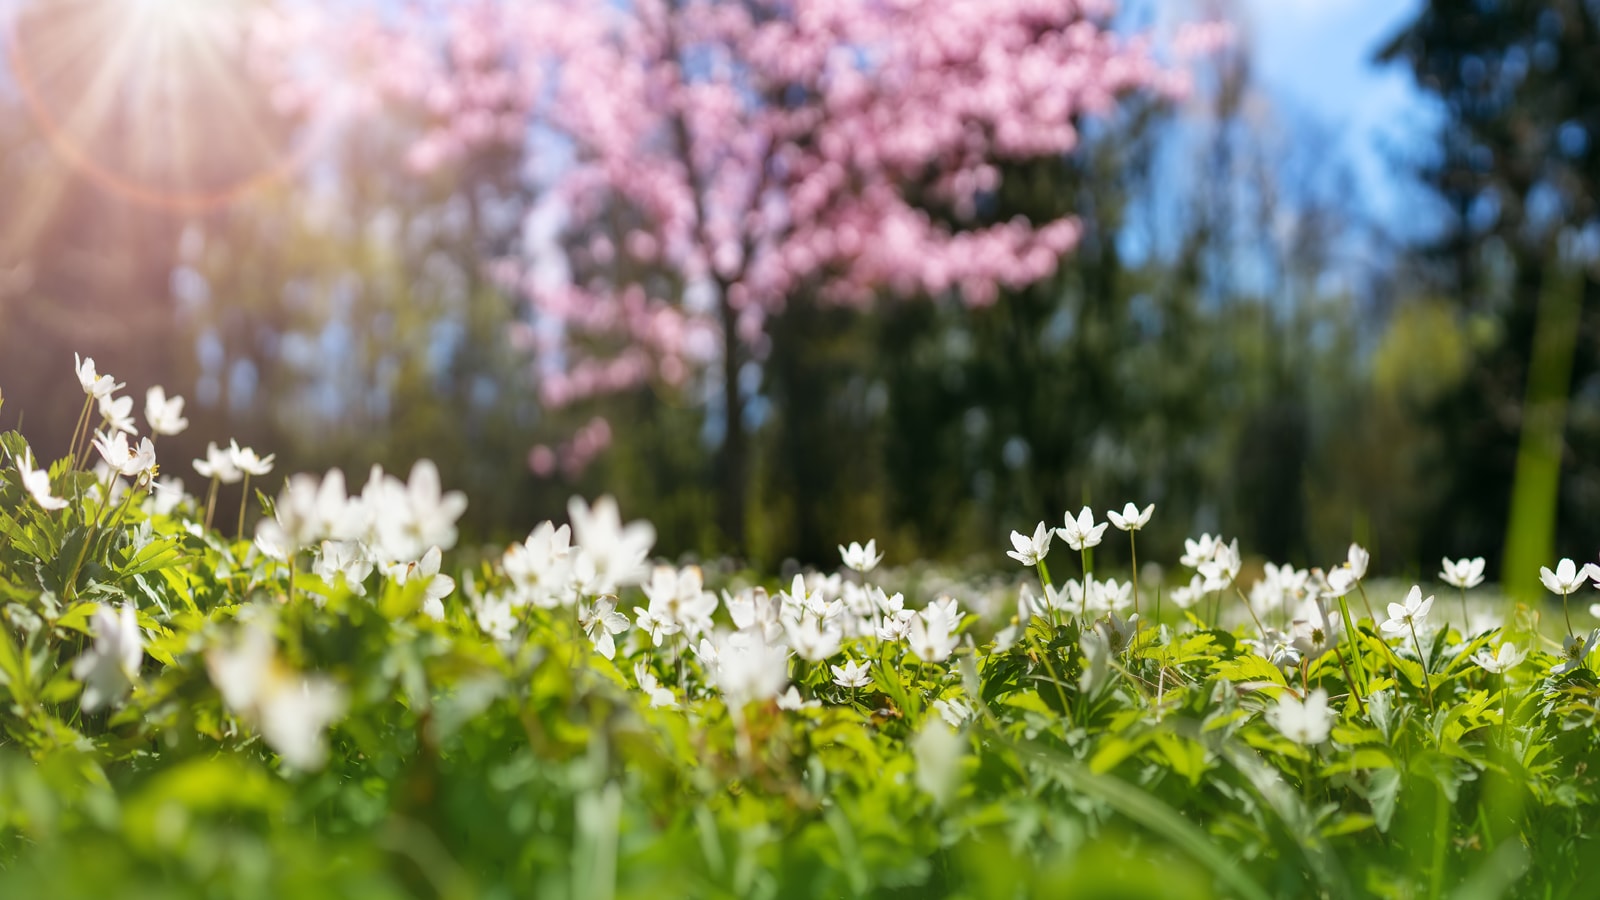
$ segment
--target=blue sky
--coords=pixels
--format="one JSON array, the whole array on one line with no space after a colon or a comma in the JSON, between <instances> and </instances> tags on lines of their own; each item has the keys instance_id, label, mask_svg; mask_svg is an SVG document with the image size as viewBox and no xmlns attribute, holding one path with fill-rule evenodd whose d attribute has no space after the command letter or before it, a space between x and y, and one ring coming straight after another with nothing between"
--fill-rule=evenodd
<instances>
[{"instance_id":1,"label":"blue sky","mask_svg":"<svg viewBox=\"0 0 1600 900\"><path fill-rule=\"evenodd\" d=\"M1372 61L1376 51L1416 15L1424 4L1418 0L1242 0L1237 8L1247 29L1257 78L1276 106L1286 113L1308 114L1340 137L1335 151L1350 162L1367 193L1372 211L1386 221L1394 221L1403 202L1406 180L1390 158L1425 140L1432 122L1432 107L1416 89L1409 72L1401 66L1378 66Z\"/></svg>"}]
</instances>

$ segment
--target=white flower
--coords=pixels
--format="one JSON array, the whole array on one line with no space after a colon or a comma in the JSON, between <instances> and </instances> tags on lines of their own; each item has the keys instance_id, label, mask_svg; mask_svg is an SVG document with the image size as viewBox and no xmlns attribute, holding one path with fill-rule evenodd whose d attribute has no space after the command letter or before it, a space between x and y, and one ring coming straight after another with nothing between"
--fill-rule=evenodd
<instances>
[{"instance_id":1,"label":"white flower","mask_svg":"<svg viewBox=\"0 0 1600 900\"><path fill-rule=\"evenodd\" d=\"M1054 533L1042 520L1037 525L1031 538L1016 531L1011 532L1010 539L1014 549L1006 554L1026 566L1034 566L1048 554Z\"/></svg>"},{"instance_id":2,"label":"white flower","mask_svg":"<svg viewBox=\"0 0 1600 900\"><path fill-rule=\"evenodd\" d=\"M137 448L130 448L126 436L119 431L110 436L98 435L94 438L94 445L109 467L124 476L137 477L155 466L156 462L154 447L149 438L143 438Z\"/></svg>"},{"instance_id":3,"label":"white flower","mask_svg":"<svg viewBox=\"0 0 1600 900\"><path fill-rule=\"evenodd\" d=\"M97 605L91 618L91 630L94 636L94 646L80 657L73 666L73 676L85 683L80 703L84 712L91 712L108 703L118 702L126 694L138 672L143 654L143 636L138 626L136 613L132 605L121 605L116 611Z\"/></svg>"},{"instance_id":4,"label":"white flower","mask_svg":"<svg viewBox=\"0 0 1600 900\"><path fill-rule=\"evenodd\" d=\"M1294 742L1308 746L1318 744L1327 740L1337 713L1329 707L1327 692L1320 687L1311 691L1303 702L1286 692L1275 705L1266 711L1266 719L1275 729Z\"/></svg>"},{"instance_id":5,"label":"white flower","mask_svg":"<svg viewBox=\"0 0 1600 900\"><path fill-rule=\"evenodd\" d=\"M677 706L675 697L671 690L662 686L649 670L645 660L640 660L635 665L635 675L642 692L648 697L652 708L672 708Z\"/></svg>"},{"instance_id":6,"label":"white flower","mask_svg":"<svg viewBox=\"0 0 1600 900\"><path fill-rule=\"evenodd\" d=\"M573 497L568 506L574 542L593 566L594 578L586 587L592 592L600 594L613 593L621 586L639 583L646 570L646 561L655 540L655 529L649 522L638 521L623 525L617 505L613 498L604 495L591 507L581 498Z\"/></svg>"},{"instance_id":7,"label":"white flower","mask_svg":"<svg viewBox=\"0 0 1600 900\"><path fill-rule=\"evenodd\" d=\"M567 606L576 601L576 592L571 589L572 553L570 543L570 526L563 524L558 528L548 520L535 527L523 543L512 545L502 557L502 567L517 589L517 601L545 608Z\"/></svg>"},{"instance_id":8,"label":"white flower","mask_svg":"<svg viewBox=\"0 0 1600 900\"><path fill-rule=\"evenodd\" d=\"M1483 582L1486 563L1482 556L1470 559L1465 558L1455 561L1445 557L1442 561L1441 579L1451 585L1463 589L1468 589L1478 586Z\"/></svg>"},{"instance_id":9,"label":"white flower","mask_svg":"<svg viewBox=\"0 0 1600 900\"><path fill-rule=\"evenodd\" d=\"M1073 551L1081 551L1099 544L1108 525L1105 523L1095 524L1092 510L1085 505L1075 520L1070 514L1065 515L1064 527L1055 530Z\"/></svg>"},{"instance_id":10,"label":"white flower","mask_svg":"<svg viewBox=\"0 0 1600 900\"><path fill-rule=\"evenodd\" d=\"M667 636L678 634L681 630L678 624L659 612L652 612L649 608L633 607L636 615L634 624L640 629L650 635L654 646L660 646L663 638Z\"/></svg>"},{"instance_id":11,"label":"white flower","mask_svg":"<svg viewBox=\"0 0 1600 900\"><path fill-rule=\"evenodd\" d=\"M735 594L723 593L723 601L736 627L741 630L759 630L769 642L775 642L782 633L780 604L773 599L762 586L743 589Z\"/></svg>"},{"instance_id":12,"label":"white flower","mask_svg":"<svg viewBox=\"0 0 1600 900\"><path fill-rule=\"evenodd\" d=\"M1592 578L1600 578L1600 568L1591 563L1586 565L1580 570L1571 559L1561 559L1553 573L1548 567L1541 567L1540 574L1541 581L1546 588L1552 592L1564 596L1574 592Z\"/></svg>"},{"instance_id":13,"label":"white flower","mask_svg":"<svg viewBox=\"0 0 1600 900\"><path fill-rule=\"evenodd\" d=\"M263 476L268 474L272 471L275 454L270 454L265 457L259 457L253 449L248 447L240 447L235 440L230 440L230 445L227 452L233 467L243 473L255 476Z\"/></svg>"},{"instance_id":14,"label":"white flower","mask_svg":"<svg viewBox=\"0 0 1600 900\"><path fill-rule=\"evenodd\" d=\"M959 625L963 617L963 613L958 600L954 597L946 595L938 598L929 604L929 609L937 607L941 610L946 620L953 628Z\"/></svg>"},{"instance_id":15,"label":"white flower","mask_svg":"<svg viewBox=\"0 0 1600 900\"><path fill-rule=\"evenodd\" d=\"M346 494L344 477L340 470L332 469L320 480L308 474L296 474L289 479L275 501L274 518L261 520L257 526L257 540L293 553L326 540L349 540L357 536L364 526L364 508L351 503ZM421 555L423 549L418 547L417 556Z\"/></svg>"},{"instance_id":16,"label":"white flower","mask_svg":"<svg viewBox=\"0 0 1600 900\"><path fill-rule=\"evenodd\" d=\"M1096 628L1083 629L1079 644L1085 660L1080 676L1079 685L1081 690L1091 696L1095 695L1106 682L1109 674L1109 665L1112 654L1111 646L1106 634Z\"/></svg>"},{"instance_id":17,"label":"white flower","mask_svg":"<svg viewBox=\"0 0 1600 900\"><path fill-rule=\"evenodd\" d=\"M67 500L52 495L48 470L37 470L32 468L31 454L25 454L23 459L17 461L23 487L44 510L53 511L65 508L68 504Z\"/></svg>"},{"instance_id":18,"label":"white flower","mask_svg":"<svg viewBox=\"0 0 1600 900\"><path fill-rule=\"evenodd\" d=\"M887 643L896 643L907 640L910 630L910 620L893 615L886 614L875 623L874 634L879 641Z\"/></svg>"},{"instance_id":19,"label":"white flower","mask_svg":"<svg viewBox=\"0 0 1600 900\"><path fill-rule=\"evenodd\" d=\"M1560 675L1584 665L1586 658L1600 642L1600 627L1585 635L1570 635L1564 640L1563 661L1552 667L1551 674Z\"/></svg>"},{"instance_id":20,"label":"white flower","mask_svg":"<svg viewBox=\"0 0 1600 900\"><path fill-rule=\"evenodd\" d=\"M313 572L331 587L336 587L338 576L343 575L347 590L359 596L366 596L365 579L373 572L374 564L364 547L357 541L333 541L323 540L320 553L313 564Z\"/></svg>"},{"instance_id":21,"label":"white flower","mask_svg":"<svg viewBox=\"0 0 1600 900\"><path fill-rule=\"evenodd\" d=\"M1204 598L1207 593L1204 580L1199 574L1193 575L1188 585L1174 588L1170 595L1171 600L1181 609L1188 609Z\"/></svg>"},{"instance_id":22,"label":"white flower","mask_svg":"<svg viewBox=\"0 0 1600 900\"><path fill-rule=\"evenodd\" d=\"M1519 649L1513 642L1503 642L1495 653L1491 655L1487 648L1480 649L1473 657L1473 662L1492 674L1502 674L1521 664L1527 656L1527 651Z\"/></svg>"},{"instance_id":23,"label":"white flower","mask_svg":"<svg viewBox=\"0 0 1600 900\"><path fill-rule=\"evenodd\" d=\"M1201 564L1210 560L1214 557L1218 548L1221 544L1220 538L1208 534L1203 534L1197 539L1185 539L1185 552L1180 558L1180 563L1188 567L1197 569Z\"/></svg>"},{"instance_id":24,"label":"white flower","mask_svg":"<svg viewBox=\"0 0 1600 900\"><path fill-rule=\"evenodd\" d=\"M263 739L276 750L289 766L304 771L320 769L325 762L327 751L324 730L344 713L346 706L345 694L338 685L324 678L295 676L271 682L268 690L256 703L258 723Z\"/></svg>"},{"instance_id":25,"label":"white flower","mask_svg":"<svg viewBox=\"0 0 1600 900\"><path fill-rule=\"evenodd\" d=\"M1363 548L1353 542L1348 548L1346 564L1357 581L1364 579L1370 563L1370 554Z\"/></svg>"},{"instance_id":26,"label":"white flower","mask_svg":"<svg viewBox=\"0 0 1600 900\"><path fill-rule=\"evenodd\" d=\"M231 647L213 647L206 655L208 673L230 709L256 724L263 738L293 769L316 770L324 764L327 752L324 731L345 711L346 699L342 688L325 678L301 675L285 668L275 657L274 642L269 626L257 618L245 626L243 636Z\"/></svg>"},{"instance_id":27,"label":"white flower","mask_svg":"<svg viewBox=\"0 0 1600 900\"><path fill-rule=\"evenodd\" d=\"M1332 650L1339 642L1340 620L1330 618L1318 599L1306 602L1291 623L1289 637L1290 643L1297 652L1308 658L1315 659Z\"/></svg>"},{"instance_id":28,"label":"white flower","mask_svg":"<svg viewBox=\"0 0 1600 900\"><path fill-rule=\"evenodd\" d=\"M361 495L370 527L369 546L384 559L405 560L418 558L428 547L436 545L446 549L454 546L458 536L456 522L467 507L467 498L459 491L443 492L437 467L429 460L423 459L415 463L405 484L375 466ZM611 593L607 589L594 593Z\"/></svg>"},{"instance_id":29,"label":"white flower","mask_svg":"<svg viewBox=\"0 0 1600 900\"><path fill-rule=\"evenodd\" d=\"M498 642L509 642L517 623L512 605L505 599L494 596L478 598L473 605L474 618L481 631Z\"/></svg>"},{"instance_id":30,"label":"white flower","mask_svg":"<svg viewBox=\"0 0 1600 900\"><path fill-rule=\"evenodd\" d=\"M965 742L942 722L930 718L910 742L916 767L915 781L919 789L929 794L942 806L953 799L960 786L962 757L966 748Z\"/></svg>"},{"instance_id":31,"label":"white flower","mask_svg":"<svg viewBox=\"0 0 1600 900\"><path fill-rule=\"evenodd\" d=\"M1213 557L1209 560L1201 562L1198 568L1199 574L1205 578L1204 585L1206 592L1224 590L1232 585L1237 578L1242 566L1242 560L1236 539L1229 544L1218 543Z\"/></svg>"},{"instance_id":32,"label":"white flower","mask_svg":"<svg viewBox=\"0 0 1600 900\"><path fill-rule=\"evenodd\" d=\"M1107 616L1096 623L1096 627L1105 636L1108 646L1113 654L1120 654L1128 649L1137 633L1139 618L1137 614L1124 620L1114 612L1109 612Z\"/></svg>"},{"instance_id":33,"label":"white flower","mask_svg":"<svg viewBox=\"0 0 1600 900\"><path fill-rule=\"evenodd\" d=\"M188 498L182 481L177 476L165 476L151 485L151 495L149 501L149 512L154 515L169 515Z\"/></svg>"},{"instance_id":34,"label":"white flower","mask_svg":"<svg viewBox=\"0 0 1600 900\"><path fill-rule=\"evenodd\" d=\"M911 649L923 662L939 662L948 659L958 643L953 631L955 623L950 620L944 608L933 605L910 620L907 637Z\"/></svg>"},{"instance_id":35,"label":"white flower","mask_svg":"<svg viewBox=\"0 0 1600 900\"><path fill-rule=\"evenodd\" d=\"M1104 581L1094 582L1091 592L1095 595L1088 604L1101 611L1113 612L1122 610L1131 605L1131 582L1118 582L1112 578Z\"/></svg>"},{"instance_id":36,"label":"white flower","mask_svg":"<svg viewBox=\"0 0 1600 900\"><path fill-rule=\"evenodd\" d=\"M145 414L146 420L152 432L159 435L176 435L181 433L188 427L188 420L182 415L185 402L183 397L175 396L168 399L162 386L154 386L148 389L146 397Z\"/></svg>"},{"instance_id":37,"label":"white flower","mask_svg":"<svg viewBox=\"0 0 1600 900\"><path fill-rule=\"evenodd\" d=\"M651 580L642 587L649 601L648 611L635 607L635 612L639 614L641 627L648 618L656 627L645 629L651 631L655 644L659 647L661 636L683 632L692 637L712 630L712 618L717 606L717 597L703 589L703 574L698 566L688 566L678 571L669 566L658 566L653 570Z\"/></svg>"},{"instance_id":38,"label":"white flower","mask_svg":"<svg viewBox=\"0 0 1600 900\"><path fill-rule=\"evenodd\" d=\"M214 441L208 445L206 459L193 459L193 465L197 473L208 479L214 478L225 484L236 483L242 479L243 473L235 466L232 456L227 450L219 448Z\"/></svg>"},{"instance_id":39,"label":"white flower","mask_svg":"<svg viewBox=\"0 0 1600 900\"><path fill-rule=\"evenodd\" d=\"M692 649L701 660L705 671L714 681L719 663L719 656L716 644L709 638L703 638Z\"/></svg>"},{"instance_id":40,"label":"white flower","mask_svg":"<svg viewBox=\"0 0 1600 900\"><path fill-rule=\"evenodd\" d=\"M951 728L959 728L975 716L974 710L967 704L958 698L942 699L933 700L931 706Z\"/></svg>"},{"instance_id":41,"label":"white flower","mask_svg":"<svg viewBox=\"0 0 1600 900\"><path fill-rule=\"evenodd\" d=\"M853 688L860 688L869 686L872 682L871 669L868 663L847 660L844 666L833 665L829 667L834 675L833 682L840 687Z\"/></svg>"},{"instance_id":42,"label":"white flower","mask_svg":"<svg viewBox=\"0 0 1600 900\"><path fill-rule=\"evenodd\" d=\"M580 626L593 643L595 650L608 659L613 659L615 654L614 634L619 634L627 630L630 624L623 614L616 612L616 601L608 597L603 597L596 600L593 605L579 604L578 617Z\"/></svg>"},{"instance_id":43,"label":"white flower","mask_svg":"<svg viewBox=\"0 0 1600 900\"><path fill-rule=\"evenodd\" d=\"M417 562L405 564L394 564L387 567L384 573L397 585L402 586L413 580L418 580L425 586L421 606L422 612L436 621L442 621L444 617L443 599L451 594L456 586L453 577L439 574L442 560L442 553L439 547L433 546Z\"/></svg>"},{"instance_id":44,"label":"white flower","mask_svg":"<svg viewBox=\"0 0 1600 900\"><path fill-rule=\"evenodd\" d=\"M757 632L740 632L720 636L717 645L717 661L713 679L731 708L740 709L748 702L777 699L788 681L788 650L781 645L770 644Z\"/></svg>"},{"instance_id":45,"label":"white flower","mask_svg":"<svg viewBox=\"0 0 1600 900\"><path fill-rule=\"evenodd\" d=\"M1147 524L1151 517L1154 508L1153 504L1147 505L1141 512L1133 503L1128 502L1120 514L1115 511L1108 511L1107 516L1111 524L1121 530L1128 532L1138 531Z\"/></svg>"},{"instance_id":46,"label":"white flower","mask_svg":"<svg viewBox=\"0 0 1600 900\"><path fill-rule=\"evenodd\" d=\"M1389 618L1379 626L1386 635L1402 635L1409 632L1424 620L1429 613L1433 602L1432 595L1423 600L1419 586L1413 585L1403 604L1389 603L1387 609Z\"/></svg>"},{"instance_id":47,"label":"white flower","mask_svg":"<svg viewBox=\"0 0 1600 900\"><path fill-rule=\"evenodd\" d=\"M1341 564L1328 571L1325 579L1329 595L1336 599L1350 593L1357 586L1357 580L1348 566Z\"/></svg>"},{"instance_id":48,"label":"white flower","mask_svg":"<svg viewBox=\"0 0 1600 900\"><path fill-rule=\"evenodd\" d=\"M1278 666L1286 669L1298 666L1301 660L1300 651L1293 645L1291 636L1268 626L1263 631L1260 640L1247 640L1246 642L1256 654Z\"/></svg>"},{"instance_id":49,"label":"white flower","mask_svg":"<svg viewBox=\"0 0 1600 900\"><path fill-rule=\"evenodd\" d=\"M800 657L810 662L820 662L837 654L841 648L842 638L840 631L831 627L823 627L815 617L807 617L799 622L785 622L785 629L790 645Z\"/></svg>"},{"instance_id":50,"label":"white flower","mask_svg":"<svg viewBox=\"0 0 1600 900\"><path fill-rule=\"evenodd\" d=\"M847 567L862 573L871 572L881 561L884 555L876 551L875 539L870 539L864 547L857 542L853 542L847 547L840 545L839 549L843 563Z\"/></svg>"},{"instance_id":51,"label":"white flower","mask_svg":"<svg viewBox=\"0 0 1600 900\"><path fill-rule=\"evenodd\" d=\"M821 705L819 700L803 700L796 687L791 684L787 690L776 698L776 704L780 710L795 711L805 709L816 708Z\"/></svg>"},{"instance_id":52,"label":"white flower","mask_svg":"<svg viewBox=\"0 0 1600 900\"><path fill-rule=\"evenodd\" d=\"M132 411L134 401L132 397L117 398L109 394L98 397L98 406L103 420L111 430L131 435L136 432Z\"/></svg>"},{"instance_id":53,"label":"white flower","mask_svg":"<svg viewBox=\"0 0 1600 900\"><path fill-rule=\"evenodd\" d=\"M81 386L87 395L100 399L124 387L124 383L118 383L109 375L97 375L95 362L92 357L79 358L78 354L74 353L76 374Z\"/></svg>"}]
</instances>

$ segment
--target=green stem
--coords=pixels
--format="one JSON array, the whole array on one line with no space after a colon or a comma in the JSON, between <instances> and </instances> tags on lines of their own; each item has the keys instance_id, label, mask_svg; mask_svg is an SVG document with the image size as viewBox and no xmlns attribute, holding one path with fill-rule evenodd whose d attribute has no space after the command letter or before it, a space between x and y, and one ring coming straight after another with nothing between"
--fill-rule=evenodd
<instances>
[{"instance_id":1,"label":"green stem","mask_svg":"<svg viewBox=\"0 0 1600 900\"><path fill-rule=\"evenodd\" d=\"M249 498L249 490L250 473L246 472L243 476L240 505L238 516L236 531L236 540L242 539L243 529Z\"/></svg>"},{"instance_id":2,"label":"green stem","mask_svg":"<svg viewBox=\"0 0 1600 900\"><path fill-rule=\"evenodd\" d=\"M216 499L220 482L219 476L212 474L210 481L205 510L203 528L207 531L211 529Z\"/></svg>"},{"instance_id":3,"label":"green stem","mask_svg":"<svg viewBox=\"0 0 1600 900\"><path fill-rule=\"evenodd\" d=\"M1431 713L1435 708L1432 696L1431 681L1428 671L1428 663L1426 655L1421 647L1414 623L1408 618L1407 623L1413 637L1413 641L1418 653L1428 700Z\"/></svg>"},{"instance_id":4,"label":"green stem","mask_svg":"<svg viewBox=\"0 0 1600 900\"><path fill-rule=\"evenodd\" d=\"M1049 595L1052 589L1052 584L1047 566L1042 557L1035 562L1041 582L1041 602L1049 605L1050 621L1054 627L1060 628L1059 612L1055 609L1053 604L1048 603Z\"/></svg>"},{"instance_id":5,"label":"green stem","mask_svg":"<svg viewBox=\"0 0 1600 900\"><path fill-rule=\"evenodd\" d=\"M1033 634L1027 625L1023 625L1024 631L1036 653L1044 664L1047 672L1055 686L1065 716L1072 717L1073 711L1072 705L1068 702L1062 682L1055 671L1049 655L1044 648L1040 647L1037 636Z\"/></svg>"},{"instance_id":6,"label":"green stem","mask_svg":"<svg viewBox=\"0 0 1600 900\"><path fill-rule=\"evenodd\" d=\"M1436 794L1434 831L1434 843L1430 876L1430 899L1437 900L1441 895L1444 876L1444 867L1448 842L1451 834L1450 811L1448 798L1443 789L1435 786Z\"/></svg>"},{"instance_id":7,"label":"green stem","mask_svg":"<svg viewBox=\"0 0 1600 900\"><path fill-rule=\"evenodd\" d=\"M87 395L78 420L74 428L69 448L68 458L73 461L75 468L80 442L82 438L82 432L89 419L90 410L94 400L93 395Z\"/></svg>"},{"instance_id":8,"label":"green stem","mask_svg":"<svg viewBox=\"0 0 1600 900\"><path fill-rule=\"evenodd\" d=\"M1364 717L1365 713L1364 703L1362 699L1361 692L1356 689L1355 683L1347 666L1341 651L1338 647L1334 647L1334 651L1346 680L1351 687L1351 692L1356 701L1359 711Z\"/></svg>"},{"instance_id":9,"label":"green stem","mask_svg":"<svg viewBox=\"0 0 1600 900\"><path fill-rule=\"evenodd\" d=\"M1363 655L1356 643L1359 635L1351 616L1345 596L1340 596L1338 600L1343 620L1345 624L1347 641L1350 645L1352 652L1352 660L1356 673L1359 677L1359 684L1353 684L1353 688L1357 689L1358 703L1360 697L1368 691L1368 682L1363 660Z\"/></svg>"},{"instance_id":10,"label":"green stem","mask_svg":"<svg viewBox=\"0 0 1600 900\"><path fill-rule=\"evenodd\" d=\"M1365 591L1363 582L1358 581L1357 586L1362 598L1364 607L1368 617L1376 625L1378 621L1373 612L1369 600Z\"/></svg>"},{"instance_id":11,"label":"green stem","mask_svg":"<svg viewBox=\"0 0 1600 900\"><path fill-rule=\"evenodd\" d=\"M1255 623L1259 632L1264 638L1266 629L1257 615L1249 601L1237 584L1236 578L1233 584L1233 586L1237 596L1239 597Z\"/></svg>"},{"instance_id":12,"label":"green stem","mask_svg":"<svg viewBox=\"0 0 1600 900\"><path fill-rule=\"evenodd\" d=\"M1131 565L1131 578L1135 616L1139 613L1138 566L1136 548L1136 530L1129 530Z\"/></svg>"}]
</instances>

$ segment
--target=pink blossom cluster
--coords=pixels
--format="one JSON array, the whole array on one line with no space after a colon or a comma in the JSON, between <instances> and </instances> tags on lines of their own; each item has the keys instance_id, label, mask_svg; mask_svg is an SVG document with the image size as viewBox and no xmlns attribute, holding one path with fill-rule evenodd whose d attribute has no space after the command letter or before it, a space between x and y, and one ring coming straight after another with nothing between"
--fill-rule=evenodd
<instances>
[{"instance_id":1,"label":"pink blossom cluster","mask_svg":"<svg viewBox=\"0 0 1600 900\"><path fill-rule=\"evenodd\" d=\"M428 117L408 162L423 173L482 149L553 150L560 162L544 168L539 206L559 208L558 267L525 265L520 275L497 265L495 274L527 297L534 322L516 337L537 352L543 402L553 407L653 380L676 386L725 356L722 334L735 329L743 354L762 354L768 319L794 297L863 307L881 296L955 296L973 306L992 303L1002 291L1049 277L1080 237L1075 218L986 220L982 207L1000 186L1003 163L1061 156L1076 148L1082 117L1114 114L1121 99L1134 93L1173 97L1187 89L1187 75L1162 63L1147 37L1112 30L1113 0L558 0L477 0L436 14L349 29L352 54L375 61L375 89ZM1178 33L1184 51L1217 46L1227 35L1221 27Z\"/></svg>"},{"instance_id":2,"label":"pink blossom cluster","mask_svg":"<svg viewBox=\"0 0 1600 900\"><path fill-rule=\"evenodd\" d=\"M568 440L554 448L546 444L538 444L531 449L528 455L528 465L533 474L546 479L559 471L569 479L578 477L612 442L612 432L608 420L597 416L584 425Z\"/></svg>"}]
</instances>

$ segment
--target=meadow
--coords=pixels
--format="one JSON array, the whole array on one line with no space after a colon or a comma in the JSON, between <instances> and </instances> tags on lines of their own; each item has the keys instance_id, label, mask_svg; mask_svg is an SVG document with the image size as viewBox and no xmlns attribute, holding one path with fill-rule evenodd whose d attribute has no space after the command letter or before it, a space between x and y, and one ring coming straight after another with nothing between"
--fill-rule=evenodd
<instances>
[{"instance_id":1,"label":"meadow","mask_svg":"<svg viewBox=\"0 0 1600 900\"><path fill-rule=\"evenodd\" d=\"M1234 541L1203 534L1163 577L1095 570L1094 548L1136 539L1159 508L1086 509L1014 533L993 550L999 578L978 579L881 558L874 540L841 547L838 569L792 576L657 561L653 526L626 518L613 499L572 499L567 522L545 522L508 548L459 546L457 523L469 503L424 459L401 478L375 467L360 485L334 471L283 478L272 457L231 442L194 461L164 458L160 439L184 430L183 401L152 388L139 419L124 385L78 361L84 403L69 455L46 464L17 430L0 435L0 897L1128 897L1590 897L1600 868L1594 846L1597 682L1593 668L1592 565L1550 560L1547 607L1509 606L1483 585L1483 560L1444 560L1437 582L1414 586L1370 579L1364 547L1324 569L1262 563ZM250 520L214 521L218 496L249 496ZM190 496L163 476L193 467L209 486Z\"/></svg>"}]
</instances>

